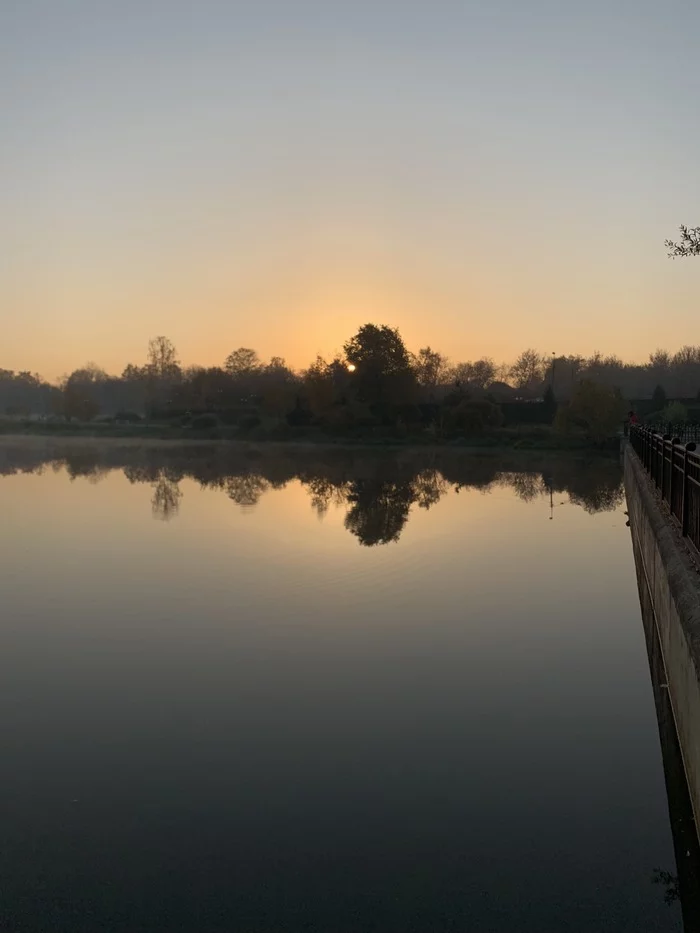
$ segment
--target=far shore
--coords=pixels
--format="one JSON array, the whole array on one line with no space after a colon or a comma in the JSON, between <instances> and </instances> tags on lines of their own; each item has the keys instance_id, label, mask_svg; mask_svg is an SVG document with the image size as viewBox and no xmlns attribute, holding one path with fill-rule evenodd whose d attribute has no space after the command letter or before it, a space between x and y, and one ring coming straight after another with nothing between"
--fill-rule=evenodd
<instances>
[{"instance_id":1,"label":"far shore","mask_svg":"<svg viewBox=\"0 0 700 933\"><path fill-rule=\"evenodd\" d=\"M282 439L271 437L218 437L206 434L183 436L179 434L167 436L167 428L162 431L134 431L119 433L98 430L88 433L84 430L74 433L63 430L59 432L36 431L0 432L0 447L22 445L47 449L66 448L93 448L97 445L113 448L133 448L144 447L170 449L230 448L241 452L348 451L438 454L446 456L496 456L506 454L529 456L555 456L559 455L584 457L609 456L616 454L619 448L614 442L604 447L590 443L581 442L569 444L537 436L533 437L523 432L513 437L486 435L482 437L435 442L417 441L411 439L371 438L336 438L319 436Z\"/></svg>"}]
</instances>

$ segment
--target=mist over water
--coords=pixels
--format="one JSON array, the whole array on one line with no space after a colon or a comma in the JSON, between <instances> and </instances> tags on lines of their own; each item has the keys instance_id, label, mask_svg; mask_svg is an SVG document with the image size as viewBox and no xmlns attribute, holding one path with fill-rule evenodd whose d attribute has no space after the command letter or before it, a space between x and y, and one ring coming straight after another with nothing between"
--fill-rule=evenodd
<instances>
[{"instance_id":1,"label":"mist over water","mask_svg":"<svg viewBox=\"0 0 700 933\"><path fill-rule=\"evenodd\" d=\"M255 445L159 444L147 445L131 442L61 441L37 438L18 440L6 439L0 446L0 477L23 473L65 472L72 481L83 477L94 485L118 471L132 484L145 484L152 488L152 515L167 521L178 515L183 495L182 484L192 480L202 489L219 490L241 508L254 508L265 494L294 484L305 491L316 514L321 519L331 506L345 507L345 526L365 545L385 544L398 540L413 508L428 510L449 494L471 489L486 493L508 488L524 503L549 496L552 509L555 496L590 513L614 510L624 500L620 467L614 458L591 456L581 458L534 455L527 457L509 452L465 456L463 452L426 450L376 451L365 448Z\"/></svg>"}]
</instances>

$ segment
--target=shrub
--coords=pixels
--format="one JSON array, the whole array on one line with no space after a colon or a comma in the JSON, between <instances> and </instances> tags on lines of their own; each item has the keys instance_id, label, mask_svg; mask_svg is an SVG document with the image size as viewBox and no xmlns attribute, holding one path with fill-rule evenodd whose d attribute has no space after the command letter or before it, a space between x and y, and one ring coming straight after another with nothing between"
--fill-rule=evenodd
<instances>
[{"instance_id":1,"label":"shrub","mask_svg":"<svg viewBox=\"0 0 700 933\"><path fill-rule=\"evenodd\" d=\"M115 422L132 423L139 423L143 421L143 417L134 411L126 410L119 410L114 417Z\"/></svg>"},{"instance_id":2,"label":"shrub","mask_svg":"<svg viewBox=\"0 0 700 933\"><path fill-rule=\"evenodd\" d=\"M407 403L396 406L395 412L397 420L406 425L413 425L420 424L422 420L422 412L418 405Z\"/></svg>"},{"instance_id":3,"label":"shrub","mask_svg":"<svg viewBox=\"0 0 700 933\"><path fill-rule=\"evenodd\" d=\"M688 419L688 412L686 408L681 402L673 401L667 405L663 411L662 420L665 422L674 424L685 423Z\"/></svg>"},{"instance_id":4,"label":"shrub","mask_svg":"<svg viewBox=\"0 0 700 933\"><path fill-rule=\"evenodd\" d=\"M469 433L479 432L487 428L495 428L500 426L504 420L499 406L485 399L465 399L446 413L446 427L449 432L459 431Z\"/></svg>"},{"instance_id":5,"label":"shrub","mask_svg":"<svg viewBox=\"0 0 700 933\"><path fill-rule=\"evenodd\" d=\"M241 422L247 417L260 415L256 406L247 405L221 410L218 414L221 423L228 426L240 426Z\"/></svg>"},{"instance_id":6,"label":"shrub","mask_svg":"<svg viewBox=\"0 0 700 933\"><path fill-rule=\"evenodd\" d=\"M286 416L287 425L294 427L301 427L309 425L313 419L312 412L307 408L298 406L288 412Z\"/></svg>"},{"instance_id":7,"label":"shrub","mask_svg":"<svg viewBox=\"0 0 700 933\"><path fill-rule=\"evenodd\" d=\"M219 427L219 420L217 416L213 414L201 414L192 418L191 425L194 430L210 430Z\"/></svg>"},{"instance_id":8,"label":"shrub","mask_svg":"<svg viewBox=\"0 0 700 933\"><path fill-rule=\"evenodd\" d=\"M331 430L347 430L361 427L365 428L378 426L379 422L367 405L359 402L354 402L347 404L334 406L327 414L324 420Z\"/></svg>"},{"instance_id":9,"label":"shrub","mask_svg":"<svg viewBox=\"0 0 700 933\"><path fill-rule=\"evenodd\" d=\"M247 415L240 418L238 424L241 432L246 433L256 428L261 424L261 418L257 415Z\"/></svg>"},{"instance_id":10,"label":"shrub","mask_svg":"<svg viewBox=\"0 0 700 933\"><path fill-rule=\"evenodd\" d=\"M583 430L588 437L598 442L616 434L624 418L625 406L623 399L618 391L588 380L583 380L578 385L568 406L559 408L555 420L555 430L566 434L572 427Z\"/></svg>"}]
</instances>

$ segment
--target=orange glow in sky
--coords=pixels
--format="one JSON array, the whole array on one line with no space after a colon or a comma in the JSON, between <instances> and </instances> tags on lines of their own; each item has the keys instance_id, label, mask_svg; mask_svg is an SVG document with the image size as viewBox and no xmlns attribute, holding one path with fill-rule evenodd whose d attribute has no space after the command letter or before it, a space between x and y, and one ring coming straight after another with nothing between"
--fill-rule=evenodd
<instances>
[{"instance_id":1,"label":"orange glow in sky","mask_svg":"<svg viewBox=\"0 0 700 933\"><path fill-rule=\"evenodd\" d=\"M678 63L692 60L700 27L700 7L688 7L681 22L658 5L603 2L554 7L546 0L494 0L494 4L317 3L271 0L261 5L124 0L119 5L28 0L3 12L0 49L0 118L3 128L0 234L1 367L39 371L50 379L92 360L112 372L144 359L149 337L164 333L176 343L183 363L220 364L236 346L254 347L263 359L280 354L295 368L337 351L367 321L398 327L412 351L429 344L457 362L486 355L508 362L529 345L547 354L604 352L642 361L652 349L697 342L700 261L668 261L663 241L683 222L694 225L700 190L695 157L700 141L696 96Z\"/></svg>"}]
</instances>

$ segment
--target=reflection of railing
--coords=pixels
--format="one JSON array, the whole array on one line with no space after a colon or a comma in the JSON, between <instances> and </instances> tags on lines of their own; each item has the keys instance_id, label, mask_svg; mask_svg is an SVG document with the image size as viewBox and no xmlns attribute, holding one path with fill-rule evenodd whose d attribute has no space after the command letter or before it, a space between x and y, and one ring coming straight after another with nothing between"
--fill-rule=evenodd
<instances>
[{"instance_id":1,"label":"reflection of railing","mask_svg":"<svg viewBox=\"0 0 700 933\"><path fill-rule=\"evenodd\" d=\"M690 545L696 559L700 561L700 455L696 451L696 442L667 433L661 434L653 431L646 427L632 426L630 430L630 441L642 464L654 483L663 501L667 504L671 517L677 522L680 532Z\"/></svg>"}]
</instances>

